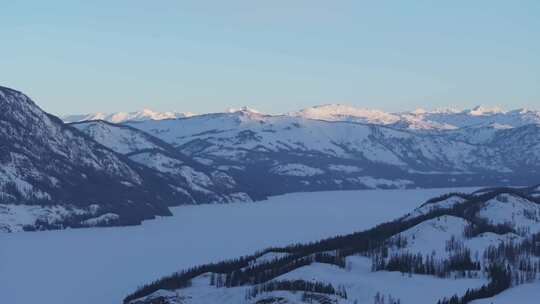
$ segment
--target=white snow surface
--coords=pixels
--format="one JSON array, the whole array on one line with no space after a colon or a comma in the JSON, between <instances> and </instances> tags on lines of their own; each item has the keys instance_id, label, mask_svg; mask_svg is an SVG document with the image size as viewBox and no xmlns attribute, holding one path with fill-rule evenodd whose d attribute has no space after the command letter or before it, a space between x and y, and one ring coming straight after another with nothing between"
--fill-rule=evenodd
<instances>
[{"instance_id":1,"label":"white snow surface","mask_svg":"<svg viewBox=\"0 0 540 304\"><path fill-rule=\"evenodd\" d=\"M125 154L140 150L149 149L160 149L160 147L148 140L148 138L142 133L130 128L116 126L100 121L93 121L77 124L73 124L74 127L84 132L98 142L107 147L108 147L118 153Z\"/></svg>"},{"instance_id":2,"label":"white snow surface","mask_svg":"<svg viewBox=\"0 0 540 304\"><path fill-rule=\"evenodd\" d=\"M107 213L99 216L82 221L82 224L88 226L95 226L99 224L107 224L118 219L119 217L120 216L114 213Z\"/></svg>"},{"instance_id":3,"label":"white snow surface","mask_svg":"<svg viewBox=\"0 0 540 304\"><path fill-rule=\"evenodd\" d=\"M345 173L354 173L363 171L363 169L357 166L347 165L337 165L333 164L328 166L328 167L331 171L335 171Z\"/></svg>"},{"instance_id":4,"label":"white snow surface","mask_svg":"<svg viewBox=\"0 0 540 304\"><path fill-rule=\"evenodd\" d=\"M406 219L410 219L418 216L426 214L434 210L439 209L450 209L456 205L460 204L466 201L465 199L460 197L456 195L452 195L446 199L432 203L426 204L417 208L409 215L408 215Z\"/></svg>"},{"instance_id":5,"label":"white snow surface","mask_svg":"<svg viewBox=\"0 0 540 304\"><path fill-rule=\"evenodd\" d=\"M270 172L280 175L297 176L306 177L319 175L324 173L324 171L320 169L301 164L287 164L283 165L279 165L271 169Z\"/></svg>"},{"instance_id":6,"label":"white snow surface","mask_svg":"<svg viewBox=\"0 0 540 304\"><path fill-rule=\"evenodd\" d=\"M145 222L140 226L131 227L93 228L25 233L0 234L0 294L4 303L40 303L118 304L124 296L131 292L138 286L175 271L201 264L239 257L270 246L284 246L292 243L313 241L332 236L367 229L379 223L402 216L432 197L452 191L470 192L477 189L471 188L456 189L336 191L332 192L299 193L273 197L266 201L255 203L236 203L221 205L182 206L173 209L174 216Z\"/></svg>"},{"instance_id":7,"label":"white snow surface","mask_svg":"<svg viewBox=\"0 0 540 304\"><path fill-rule=\"evenodd\" d=\"M355 180L359 182L369 188L376 189L381 187L400 188L404 188L408 185L414 184L413 183L413 182L409 180L399 179L395 180L391 180L382 178L375 178L368 176L361 176L363 177L351 178L351 180Z\"/></svg>"},{"instance_id":8,"label":"white snow surface","mask_svg":"<svg viewBox=\"0 0 540 304\"><path fill-rule=\"evenodd\" d=\"M532 233L540 232L540 205L532 203L525 199L509 194L501 194L485 203L484 207L478 213L479 216L488 220L494 224L509 224L515 228L529 228Z\"/></svg>"},{"instance_id":9,"label":"white snow surface","mask_svg":"<svg viewBox=\"0 0 540 304\"><path fill-rule=\"evenodd\" d=\"M22 232L25 225L33 226L38 220L53 224L59 222L71 216L76 215L92 213L91 211L78 208L60 205L44 206L16 205L14 204L0 204L0 233L9 232ZM93 223L89 221L88 225L92 226Z\"/></svg>"}]
</instances>

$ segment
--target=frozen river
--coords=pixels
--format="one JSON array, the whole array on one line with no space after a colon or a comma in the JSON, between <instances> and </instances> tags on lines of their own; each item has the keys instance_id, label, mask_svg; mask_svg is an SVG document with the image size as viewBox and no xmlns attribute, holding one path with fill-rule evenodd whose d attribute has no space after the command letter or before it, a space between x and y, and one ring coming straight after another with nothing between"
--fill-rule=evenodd
<instances>
[{"instance_id":1,"label":"frozen river","mask_svg":"<svg viewBox=\"0 0 540 304\"><path fill-rule=\"evenodd\" d=\"M238 203L219 205L182 206L173 209L174 216L145 222L142 226L114 228L100 228L9 234L0 234L0 302L14 304L46 303L55 304L119 304L124 296L142 284L174 271L204 263L238 257L271 246L310 241L369 228L377 224L403 215L430 198L457 189L430 189L426 190L375 190L297 193L273 197L266 201L254 203ZM459 191L469 191L473 188L460 188Z\"/></svg>"}]
</instances>

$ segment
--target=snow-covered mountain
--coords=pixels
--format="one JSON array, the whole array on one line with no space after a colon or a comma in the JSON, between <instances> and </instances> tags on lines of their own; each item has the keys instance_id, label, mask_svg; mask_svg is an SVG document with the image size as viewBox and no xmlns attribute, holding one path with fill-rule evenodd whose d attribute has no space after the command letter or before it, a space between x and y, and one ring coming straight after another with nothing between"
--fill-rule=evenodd
<instances>
[{"instance_id":1,"label":"snow-covered mountain","mask_svg":"<svg viewBox=\"0 0 540 304\"><path fill-rule=\"evenodd\" d=\"M379 225L369 230L331 238L308 244L297 244L286 247L269 249L233 260L194 267L149 283L125 298L124 303L135 304L161 303L166 304L217 303L273 304L320 303L350 304L359 303L445 303L467 303L482 299L488 303L495 303L501 293L524 284L537 283L540 272L540 201L532 195L539 187L525 188L493 188L470 193L451 193L431 199L410 213L396 220ZM517 298L512 301L533 303L535 298ZM422 286L422 292L418 292L418 286Z\"/></svg>"},{"instance_id":2,"label":"snow-covered mountain","mask_svg":"<svg viewBox=\"0 0 540 304\"><path fill-rule=\"evenodd\" d=\"M88 135L98 142L120 154L124 155L133 161L168 176L175 181L175 187L189 197L189 203L197 204L204 203L223 203L235 201L252 201L251 195L257 198L257 191L250 191L225 172L202 164L184 155L170 145L140 130L127 126L114 124L104 121L94 121L76 123L70 124Z\"/></svg>"},{"instance_id":3,"label":"snow-covered mountain","mask_svg":"<svg viewBox=\"0 0 540 304\"><path fill-rule=\"evenodd\" d=\"M505 111L497 107L478 106L472 109L460 110L449 108L445 108L433 110L418 109L413 111L396 113L391 113L378 110L369 109L337 104L317 106L304 109L297 112L289 113L289 115L302 117L310 119L316 119L332 121L348 121L390 126L397 128L416 130L445 130L462 128L467 127L495 125L517 127L529 124L540 124L540 112L535 110L521 109L509 111Z\"/></svg>"},{"instance_id":4,"label":"snow-covered mountain","mask_svg":"<svg viewBox=\"0 0 540 304\"><path fill-rule=\"evenodd\" d=\"M288 192L345 189L435 187L522 184L535 183L540 169L540 113L527 110L506 111L482 107L463 111L448 109L432 111L419 110L405 113L389 113L340 105L324 105L282 115L267 115L249 108L231 109L226 112L185 117L176 113L137 112L107 117L93 116L88 120L67 125L40 110L32 102L32 107L4 112L3 124L34 113L41 113L39 124L30 120L10 125L1 131L8 142L19 141L12 149L28 146L34 149L45 149L58 157L66 157L79 166L96 166L108 170L123 191L133 186L149 195L156 190L139 188L146 181L152 181L161 191L157 212L146 207L136 212L133 222L159 214L168 214L167 206L182 203L245 201ZM75 191L89 174L84 173L82 180L65 179L74 189L64 185L58 186L54 176L49 183L42 182L50 176L40 177L27 169L22 170L26 158L16 159L12 156L2 169L5 176L18 169L16 177L5 178L4 201L19 202L13 193L26 195L25 205L32 200L54 200L62 203L80 200L82 192ZM10 206L11 219L27 214L35 223L38 218L66 218L62 214L89 213L81 210L47 209L37 216L35 208L20 210ZM23 95L3 88L7 108L7 100L29 100ZM101 220L108 224L118 221L118 213L109 210ZM62 200L52 198L52 189L67 191ZM85 157L73 158L86 144L92 147L84 150ZM32 182L22 179L32 186L13 180L24 174ZM92 193L101 199L113 200L112 196ZM107 157L94 156L94 147L98 150ZM60 141L63 147L49 146L53 141ZM103 118L124 123L118 124L94 118ZM20 137L25 131L33 136ZM99 186L96 181L85 187ZM71 202L77 206L87 206L79 202ZM42 165L49 170L50 162Z\"/></svg>"},{"instance_id":5,"label":"snow-covered mountain","mask_svg":"<svg viewBox=\"0 0 540 304\"><path fill-rule=\"evenodd\" d=\"M0 204L0 231L19 231L25 229L43 229L105 225L122 225L135 224L158 215L171 215L168 207L184 203L217 201L232 199L237 188L235 181L224 173L216 170L196 169L196 162L163 144L140 131L123 128L134 133L131 138L122 138L122 132L117 131L117 137L108 136L97 138L103 145L73 127L65 124L59 119L44 112L23 93L4 87L0 87ZM180 166L179 176L155 169L168 167L176 169L176 165ZM236 199L250 199L245 193L238 193ZM114 140L118 140L117 146L111 145ZM111 125L113 131L119 128ZM106 144L115 149L106 148Z\"/></svg>"},{"instance_id":6,"label":"snow-covered mountain","mask_svg":"<svg viewBox=\"0 0 540 304\"><path fill-rule=\"evenodd\" d=\"M172 145L185 154L189 155L204 163L227 171L241 181L255 188L265 189L271 194L299 191L368 188L386 188L483 185L533 183L540 168L540 160L538 152L540 125L532 124L511 128L489 125L482 129L476 128L452 130L442 130L438 132L418 132L386 126L345 121L330 121L309 119L299 116L283 115L271 116L244 109L237 112L210 114L174 120L133 122L128 125L155 136Z\"/></svg>"},{"instance_id":7,"label":"snow-covered mountain","mask_svg":"<svg viewBox=\"0 0 540 304\"><path fill-rule=\"evenodd\" d=\"M190 112L160 112L154 111L150 109L144 109L140 111L130 112L102 113L98 113L75 115L68 115L61 117L63 121L67 123L84 121L95 120L104 120L110 122L116 123L120 123L130 121L158 120L169 119L173 119L193 116L194 114Z\"/></svg>"},{"instance_id":8,"label":"snow-covered mountain","mask_svg":"<svg viewBox=\"0 0 540 304\"><path fill-rule=\"evenodd\" d=\"M347 105L337 104L330 104L326 105L323 105L306 108L299 111L290 113L287 115L302 117L308 119L312 119L332 121L349 121L374 124L388 125L397 123L401 118L399 115L386 112L379 110L365 108L361 108Z\"/></svg>"},{"instance_id":9,"label":"snow-covered mountain","mask_svg":"<svg viewBox=\"0 0 540 304\"><path fill-rule=\"evenodd\" d=\"M528 109L519 109L506 111L498 107L477 106L471 109L460 110L452 108L441 108L433 110L417 109L413 111L399 112L390 112L374 109L365 108L342 104L327 104L310 107L294 112L285 113L280 116L301 117L307 119L331 121L343 121L390 126L395 128L421 131L429 130L433 131L477 127L496 126L505 127L518 127L530 124L540 124L540 111ZM134 112L119 112L110 114L102 113L97 113L81 115L68 115L61 117L67 123L93 120L103 120L115 123L152 120L175 119L196 116L190 112L158 112L148 109ZM223 113L248 112L264 115L265 114L247 107L236 109L230 108Z\"/></svg>"}]
</instances>

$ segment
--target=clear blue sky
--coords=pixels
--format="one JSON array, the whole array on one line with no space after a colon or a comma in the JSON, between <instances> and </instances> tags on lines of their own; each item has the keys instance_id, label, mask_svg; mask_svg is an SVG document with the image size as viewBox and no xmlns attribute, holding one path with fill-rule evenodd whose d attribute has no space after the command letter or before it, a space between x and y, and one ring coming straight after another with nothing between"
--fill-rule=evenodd
<instances>
[{"instance_id":1,"label":"clear blue sky","mask_svg":"<svg viewBox=\"0 0 540 304\"><path fill-rule=\"evenodd\" d=\"M209 112L247 105L269 113L299 109L310 105L336 102L388 110L401 110L419 107L432 108L442 106L469 107L479 104L497 105L507 108L527 107L540 109L540 1L217 1L87 1L77 0L55 1L28 1L0 0L0 84L25 91L46 110L58 114L104 111L135 110L146 107L162 110Z\"/></svg>"}]
</instances>

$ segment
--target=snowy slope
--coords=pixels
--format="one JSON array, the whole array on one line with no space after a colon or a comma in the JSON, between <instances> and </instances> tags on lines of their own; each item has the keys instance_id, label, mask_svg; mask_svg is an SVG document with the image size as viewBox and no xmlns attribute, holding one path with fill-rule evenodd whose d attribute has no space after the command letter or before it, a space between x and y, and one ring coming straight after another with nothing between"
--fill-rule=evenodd
<instances>
[{"instance_id":1,"label":"snowy slope","mask_svg":"<svg viewBox=\"0 0 540 304\"><path fill-rule=\"evenodd\" d=\"M74 123L70 125L85 133L98 142L118 153L125 154L131 153L137 151L149 149L161 149L159 144L149 136L142 132L138 132L127 127L123 127L109 123L105 121L89 121L91 122Z\"/></svg>"},{"instance_id":2,"label":"snowy slope","mask_svg":"<svg viewBox=\"0 0 540 304\"><path fill-rule=\"evenodd\" d=\"M125 155L135 162L166 175L171 178L171 186L178 192L184 193L187 197L187 202L192 203L225 202L238 201L251 201L252 199L249 194L245 193L246 189L225 172L207 166L181 153L168 144L144 132L134 128L102 121L90 121L70 124L85 133L95 140L117 152ZM257 193L250 193L254 198L258 198Z\"/></svg>"},{"instance_id":3,"label":"snowy slope","mask_svg":"<svg viewBox=\"0 0 540 304\"><path fill-rule=\"evenodd\" d=\"M498 188L461 196L452 194L431 200L412 213L398 220L380 225L367 231L333 238L314 243L271 249L239 260L201 266L144 286L123 302L131 304L147 304L160 299L164 304L187 303L301 303L310 298L319 303L367 303L382 296L406 303L434 303L454 296L458 299L463 296L485 298L511 289L492 299L507 298L513 287L529 282L537 282L540 260L540 249L535 247L535 240L540 239L538 211L540 203L531 198L530 194L533 188ZM518 287L516 291L524 297L523 301L532 301L530 294ZM430 205L442 204L435 209ZM504 274L496 272L497 266ZM521 225L505 225L515 222ZM507 246L505 250L500 250L501 246Z\"/></svg>"}]
</instances>

